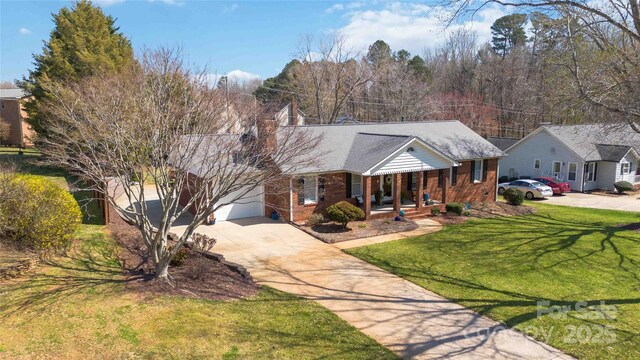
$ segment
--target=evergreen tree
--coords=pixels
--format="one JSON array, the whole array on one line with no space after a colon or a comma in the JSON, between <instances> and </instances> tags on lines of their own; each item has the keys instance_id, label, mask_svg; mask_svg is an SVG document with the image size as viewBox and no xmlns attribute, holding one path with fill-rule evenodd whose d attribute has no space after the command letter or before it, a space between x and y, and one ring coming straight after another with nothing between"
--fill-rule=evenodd
<instances>
[{"instance_id":1,"label":"evergreen tree","mask_svg":"<svg viewBox=\"0 0 640 360\"><path fill-rule=\"evenodd\" d=\"M28 102L26 107L29 115L29 122L40 135L46 136L46 130L42 124L42 120L39 114L39 108L43 102L49 95L46 90L47 84L54 82L62 82L73 81L91 75L116 71L131 64L134 60L132 47L130 42L119 30L115 25L115 19L110 16L105 15L99 7L95 6L88 0L81 0L73 4L71 9L65 7L52 16L55 26L43 48L42 54L34 55L34 70L20 83L21 87L33 96L33 101Z\"/></svg>"},{"instance_id":2,"label":"evergreen tree","mask_svg":"<svg viewBox=\"0 0 640 360\"><path fill-rule=\"evenodd\" d=\"M391 48L387 43L382 40L377 40L369 47L368 52L366 56L368 61L376 67L389 62L393 59L392 54Z\"/></svg>"},{"instance_id":3,"label":"evergreen tree","mask_svg":"<svg viewBox=\"0 0 640 360\"><path fill-rule=\"evenodd\" d=\"M511 15L503 16L495 21L491 27L492 37L492 48L503 57L510 52L513 47L525 45L527 40L524 27L527 20L527 15L523 14L513 14Z\"/></svg>"},{"instance_id":4,"label":"evergreen tree","mask_svg":"<svg viewBox=\"0 0 640 360\"><path fill-rule=\"evenodd\" d=\"M257 88L254 93L257 99L264 103L278 103L290 99L295 85L295 78L294 71L296 67L300 65L300 60L294 59L285 65L282 71L274 77L268 78L264 81L262 86Z\"/></svg>"}]
</instances>

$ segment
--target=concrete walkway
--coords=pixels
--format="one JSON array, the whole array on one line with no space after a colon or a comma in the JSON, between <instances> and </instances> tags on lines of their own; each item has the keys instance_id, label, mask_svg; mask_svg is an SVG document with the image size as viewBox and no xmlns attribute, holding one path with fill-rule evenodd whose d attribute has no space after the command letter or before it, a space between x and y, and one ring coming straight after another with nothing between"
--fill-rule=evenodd
<instances>
[{"instance_id":1,"label":"concrete walkway","mask_svg":"<svg viewBox=\"0 0 640 360\"><path fill-rule=\"evenodd\" d=\"M640 194L636 193L635 195L607 195L576 193L569 193L559 196L555 196L539 200L542 203L547 204L602 209L619 210L640 212Z\"/></svg>"},{"instance_id":2,"label":"concrete walkway","mask_svg":"<svg viewBox=\"0 0 640 360\"><path fill-rule=\"evenodd\" d=\"M459 359L548 359L571 358L557 350L514 331L506 329L496 322L473 312L416 285L342 252L340 248L322 242L290 225L263 218L252 218L235 221L221 222L212 226L202 226L196 231L216 238L218 242L213 251L223 254L228 260L244 265L257 282L316 301L402 357L420 359L454 358ZM185 226L178 226L174 230L179 233Z\"/></svg>"}]
</instances>

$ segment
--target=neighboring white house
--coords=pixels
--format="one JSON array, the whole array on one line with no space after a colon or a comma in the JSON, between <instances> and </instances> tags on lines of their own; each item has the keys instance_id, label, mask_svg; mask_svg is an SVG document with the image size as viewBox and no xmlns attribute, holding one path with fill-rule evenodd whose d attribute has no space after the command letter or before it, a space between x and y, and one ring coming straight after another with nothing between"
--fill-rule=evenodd
<instances>
[{"instance_id":1,"label":"neighboring white house","mask_svg":"<svg viewBox=\"0 0 640 360\"><path fill-rule=\"evenodd\" d=\"M521 177L553 176L569 182L573 190L586 191L597 189L613 190L615 182L624 180L634 184L640 184L640 172L637 167L640 160L640 135L627 125L608 125L595 124L591 125L543 125L504 151L509 155L499 161L499 176Z\"/></svg>"}]
</instances>

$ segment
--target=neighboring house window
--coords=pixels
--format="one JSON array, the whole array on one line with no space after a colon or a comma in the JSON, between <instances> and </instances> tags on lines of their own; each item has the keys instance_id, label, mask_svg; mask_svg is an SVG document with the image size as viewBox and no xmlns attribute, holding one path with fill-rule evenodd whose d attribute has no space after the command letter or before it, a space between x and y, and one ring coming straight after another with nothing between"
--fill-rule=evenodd
<instances>
[{"instance_id":1,"label":"neighboring house window","mask_svg":"<svg viewBox=\"0 0 640 360\"><path fill-rule=\"evenodd\" d=\"M451 167L451 186L455 186L457 183L457 167Z\"/></svg>"},{"instance_id":2,"label":"neighboring house window","mask_svg":"<svg viewBox=\"0 0 640 360\"><path fill-rule=\"evenodd\" d=\"M361 196L363 191L362 190L362 175L355 174L351 174L351 195L354 196Z\"/></svg>"},{"instance_id":3,"label":"neighboring house window","mask_svg":"<svg viewBox=\"0 0 640 360\"><path fill-rule=\"evenodd\" d=\"M438 186L439 188L443 187L444 181L444 169L439 169L438 172Z\"/></svg>"},{"instance_id":4,"label":"neighboring house window","mask_svg":"<svg viewBox=\"0 0 640 360\"><path fill-rule=\"evenodd\" d=\"M534 169L540 169L541 167L541 160L539 159L535 159L534 162Z\"/></svg>"},{"instance_id":5,"label":"neighboring house window","mask_svg":"<svg viewBox=\"0 0 640 360\"><path fill-rule=\"evenodd\" d=\"M318 196L317 191L317 176L306 176L302 179L304 179L304 187L303 185L304 193L304 204L313 204L317 203Z\"/></svg>"},{"instance_id":6,"label":"neighboring house window","mask_svg":"<svg viewBox=\"0 0 640 360\"><path fill-rule=\"evenodd\" d=\"M552 167L552 176L556 178L560 178L561 168L561 162L559 161L554 161Z\"/></svg>"},{"instance_id":7,"label":"neighboring house window","mask_svg":"<svg viewBox=\"0 0 640 360\"><path fill-rule=\"evenodd\" d=\"M482 181L483 167L483 161L481 160L475 160L471 162L471 182L474 183L478 183Z\"/></svg>"},{"instance_id":8,"label":"neighboring house window","mask_svg":"<svg viewBox=\"0 0 640 360\"><path fill-rule=\"evenodd\" d=\"M577 163L569 163L568 168L568 180L570 181L574 181L576 180L577 170Z\"/></svg>"},{"instance_id":9,"label":"neighboring house window","mask_svg":"<svg viewBox=\"0 0 640 360\"><path fill-rule=\"evenodd\" d=\"M622 163L621 166L621 170L620 174L622 175L626 175L630 173L630 163Z\"/></svg>"},{"instance_id":10,"label":"neighboring house window","mask_svg":"<svg viewBox=\"0 0 640 360\"><path fill-rule=\"evenodd\" d=\"M587 181L592 182L598 181L597 180L597 163L592 163L589 163L586 168L587 170Z\"/></svg>"}]
</instances>

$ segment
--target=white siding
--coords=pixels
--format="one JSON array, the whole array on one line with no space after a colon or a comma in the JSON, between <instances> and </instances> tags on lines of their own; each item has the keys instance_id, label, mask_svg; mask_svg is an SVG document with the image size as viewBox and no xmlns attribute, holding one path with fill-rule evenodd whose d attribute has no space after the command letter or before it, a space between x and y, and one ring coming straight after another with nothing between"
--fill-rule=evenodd
<instances>
[{"instance_id":1,"label":"white siding","mask_svg":"<svg viewBox=\"0 0 640 360\"><path fill-rule=\"evenodd\" d=\"M613 185L616 180L616 172L617 168L616 163L610 162L598 162L597 168L596 181L594 182L589 182L585 183L585 190L601 189L610 190L614 189Z\"/></svg>"},{"instance_id":2,"label":"white siding","mask_svg":"<svg viewBox=\"0 0 640 360\"><path fill-rule=\"evenodd\" d=\"M630 151L619 163L616 164L615 175L615 181L627 181L633 184L636 183L636 173L638 165L640 159L636 158ZM623 175L621 173L622 163L630 163L630 170L629 174Z\"/></svg>"},{"instance_id":3,"label":"white siding","mask_svg":"<svg viewBox=\"0 0 640 360\"><path fill-rule=\"evenodd\" d=\"M575 181L569 181L573 190L581 190L581 184L583 176L583 161L574 153L563 144L543 130L536 134L530 137L507 152L508 156L499 160L499 176L509 176L510 169L513 169L516 177L525 176L535 177L540 176L550 176L552 171L553 161L561 161L561 175L563 179L568 181L568 170L569 162L573 162L577 164L577 172ZM535 159L540 159L540 169L534 169L534 163Z\"/></svg>"},{"instance_id":4,"label":"white siding","mask_svg":"<svg viewBox=\"0 0 640 360\"><path fill-rule=\"evenodd\" d=\"M403 148L393 156L372 169L371 175L378 175L403 172L421 171L425 170L442 169L451 167L452 163L434 151L426 147L419 143L414 141ZM415 151L406 152L410 146Z\"/></svg>"}]
</instances>

